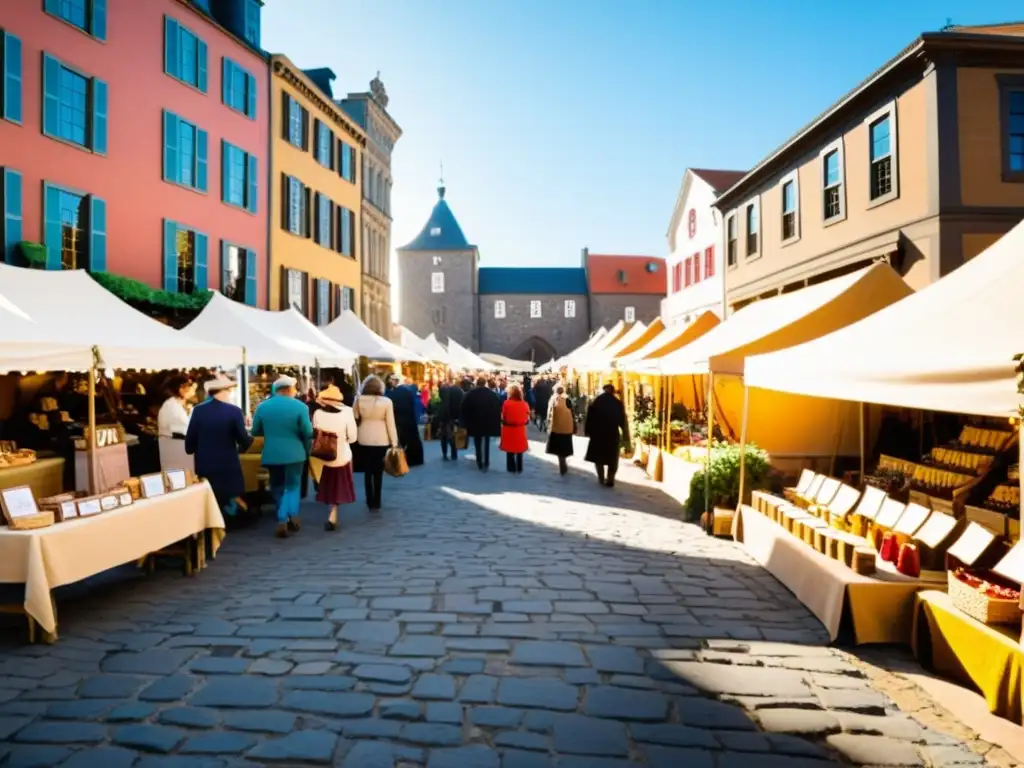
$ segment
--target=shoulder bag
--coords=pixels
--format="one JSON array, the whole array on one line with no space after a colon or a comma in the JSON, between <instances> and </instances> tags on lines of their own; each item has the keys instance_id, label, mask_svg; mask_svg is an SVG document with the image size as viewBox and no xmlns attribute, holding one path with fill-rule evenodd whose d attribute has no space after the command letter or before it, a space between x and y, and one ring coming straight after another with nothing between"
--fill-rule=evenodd
<instances>
[{"instance_id":1,"label":"shoulder bag","mask_svg":"<svg viewBox=\"0 0 1024 768\"><path fill-rule=\"evenodd\" d=\"M392 477L401 477L409 473L409 467L405 451L400 447L392 447L386 452L384 460L384 471Z\"/></svg>"}]
</instances>

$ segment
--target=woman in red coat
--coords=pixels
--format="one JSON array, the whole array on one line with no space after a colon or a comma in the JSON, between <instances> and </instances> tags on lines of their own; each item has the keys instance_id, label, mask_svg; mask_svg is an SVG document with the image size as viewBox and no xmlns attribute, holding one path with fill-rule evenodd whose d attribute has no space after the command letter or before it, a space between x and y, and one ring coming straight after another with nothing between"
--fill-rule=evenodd
<instances>
[{"instance_id":1,"label":"woman in red coat","mask_svg":"<svg viewBox=\"0 0 1024 768\"><path fill-rule=\"evenodd\" d=\"M523 472L523 454L528 451L527 426L530 416L530 408L523 398L522 389L514 384L508 388L507 398L502 407L502 423L500 443L500 448L507 453L507 471L518 474Z\"/></svg>"}]
</instances>

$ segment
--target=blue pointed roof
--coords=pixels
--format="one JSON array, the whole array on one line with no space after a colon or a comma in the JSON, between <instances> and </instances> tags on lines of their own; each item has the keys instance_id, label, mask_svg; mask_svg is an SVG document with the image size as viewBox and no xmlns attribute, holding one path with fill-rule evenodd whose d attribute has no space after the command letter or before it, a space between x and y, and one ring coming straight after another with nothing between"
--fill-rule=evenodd
<instances>
[{"instance_id":1,"label":"blue pointed roof","mask_svg":"<svg viewBox=\"0 0 1024 768\"><path fill-rule=\"evenodd\" d=\"M459 251L471 249L475 246L470 245L462 231L455 217L444 198L445 194L445 186L438 186L439 198L433 209L427 222L419 234L408 244L397 250L410 251Z\"/></svg>"}]
</instances>

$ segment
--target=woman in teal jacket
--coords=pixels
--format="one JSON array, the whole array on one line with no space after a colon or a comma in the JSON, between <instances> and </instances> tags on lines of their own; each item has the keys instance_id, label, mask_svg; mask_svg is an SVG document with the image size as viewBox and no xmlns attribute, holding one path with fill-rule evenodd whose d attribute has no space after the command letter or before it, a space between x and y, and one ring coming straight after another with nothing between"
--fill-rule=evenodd
<instances>
[{"instance_id":1,"label":"woman in teal jacket","mask_svg":"<svg viewBox=\"0 0 1024 768\"><path fill-rule=\"evenodd\" d=\"M297 532L301 526L299 516L302 475L312 444L313 430L307 405L295 397L296 380L284 375L273 384L271 397L257 407L253 418L252 435L265 437L261 463L268 468L270 479L270 490L277 506L278 525L275 534L280 538L287 538L290 532Z\"/></svg>"}]
</instances>

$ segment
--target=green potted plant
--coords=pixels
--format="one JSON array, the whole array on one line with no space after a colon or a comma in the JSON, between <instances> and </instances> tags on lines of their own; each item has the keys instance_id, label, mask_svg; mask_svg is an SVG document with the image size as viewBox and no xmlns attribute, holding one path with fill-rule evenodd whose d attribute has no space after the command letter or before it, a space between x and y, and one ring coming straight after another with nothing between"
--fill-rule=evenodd
<instances>
[{"instance_id":1,"label":"green potted plant","mask_svg":"<svg viewBox=\"0 0 1024 768\"><path fill-rule=\"evenodd\" d=\"M706 509L713 510L716 506L733 510L739 505L740 445L716 442L712 444L706 480L706 470L702 469L695 473L691 480L689 495L684 512L684 519L688 522L698 522ZM752 491L769 487L770 466L768 453L753 444L747 444L744 449L745 465L744 497L748 496ZM711 502L706 504L706 497Z\"/></svg>"}]
</instances>

